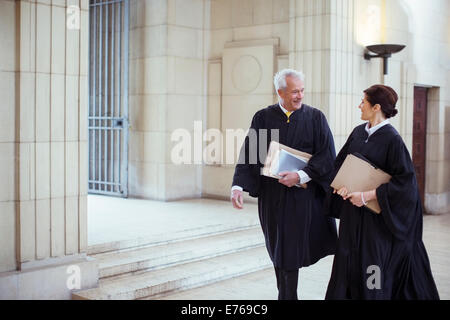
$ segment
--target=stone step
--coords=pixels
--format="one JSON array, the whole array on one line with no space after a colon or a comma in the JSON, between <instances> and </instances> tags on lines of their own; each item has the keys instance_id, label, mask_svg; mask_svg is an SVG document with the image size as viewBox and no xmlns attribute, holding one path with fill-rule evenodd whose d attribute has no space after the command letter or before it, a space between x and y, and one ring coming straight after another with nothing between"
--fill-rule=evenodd
<instances>
[{"instance_id":1,"label":"stone step","mask_svg":"<svg viewBox=\"0 0 450 320\"><path fill-rule=\"evenodd\" d=\"M124 250L94 255L91 256L98 262L99 274L99 278L115 276L126 273L135 273L139 271L146 271L158 269L172 265L205 259L246 249L264 245L264 237L259 226L241 231L236 231L213 235L206 238L203 237L185 241L178 241L163 245L152 246L131 250Z\"/></svg>"},{"instance_id":2,"label":"stone step","mask_svg":"<svg viewBox=\"0 0 450 320\"><path fill-rule=\"evenodd\" d=\"M223 224L209 225L183 230L173 233L156 234L148 237L140 237L98 244L90 245L87 250L87 254L91 256L102 253L115 252L122 250L130 250L142 247L162 245L174 242L206 237L217 234L243 230L252 229L259 226L259 222L252 218L251 220L243 222L239 220L234 224Z\"/></svg>"},{"instance_id":3,"label":"stone step","mask_svg":"<svg viewBox=\"0 0 450 320\"><path fill-rule=\"evenodd\" d=\"M196 287L223 280L264 269L270 267L272 264L268 255L265 246L259 247L202 260L137 274L130 273L125 275L101 279L98 288L79 291L72 294L72 299L79 299L98 300L103 299L126 300L130 300L156 297L160 295Z\"/></svg>"}]
</instances>

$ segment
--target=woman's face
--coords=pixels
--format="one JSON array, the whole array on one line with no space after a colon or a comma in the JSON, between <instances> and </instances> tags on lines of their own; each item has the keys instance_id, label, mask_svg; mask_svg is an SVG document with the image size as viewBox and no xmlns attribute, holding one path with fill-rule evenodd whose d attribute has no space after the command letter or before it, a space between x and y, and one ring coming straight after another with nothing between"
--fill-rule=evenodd
<instances>
[{"instance_id":1,"label":"woman's face","mask_svg":"<svg viewBox=\"0 0 450 320\"><path fill-rule=\"evenodd\" d=\"M365 93L364 98L363 98L359 107L361 110L361 119L366 121L371 120L374 116L376 112L377 111L373 110L373 106L371 105L367 99L367 95Z\"/></svg>"}]
</instances>

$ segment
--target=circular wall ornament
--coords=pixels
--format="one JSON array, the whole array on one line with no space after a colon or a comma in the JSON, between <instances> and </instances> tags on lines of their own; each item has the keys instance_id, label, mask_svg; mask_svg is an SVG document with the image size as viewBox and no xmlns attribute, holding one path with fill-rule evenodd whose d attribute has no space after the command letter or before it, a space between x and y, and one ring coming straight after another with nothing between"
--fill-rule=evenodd
<instances>
[{"instance_id":1,"label":"circular wall ornament","mask_svg":"<svg viewBox=\"0 0 450 320\"><path fill-rule=\"evenodd\" d=\"M235 88L239 91L244 93L248 93L256 89L261 81L262 75L262 68L260 64L257 59L253 56L249 55L244 55L239 58L234 64L232 71L232 81Z\"/></svg>"}]
</instances>

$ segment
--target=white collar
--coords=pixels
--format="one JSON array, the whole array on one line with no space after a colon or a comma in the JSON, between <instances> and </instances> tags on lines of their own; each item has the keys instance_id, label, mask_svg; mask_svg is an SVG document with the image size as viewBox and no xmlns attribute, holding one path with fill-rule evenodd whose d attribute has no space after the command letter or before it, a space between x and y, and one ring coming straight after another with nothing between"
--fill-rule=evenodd
<instances>
[{"instance_id":1,"label":"white collar","mask_svg":"<svg viewBox=\"0 0 450 320\"><path fill-rule=\"evenodd\" d=\"M369 123L368 121L365 127L366 132L368 133L369 137L379 129L384 126L388 124L390 124L389 119L387 119L377 125L371 128L369 128Z\"/></svg>"},{"instance_id":2,"label":"white collar","mask_svg":"<svg viewBox=\"0 0 450 320\"><path fill-rule=\"evenodd\" d=\"M283 112L284 113L286 114L288 112L287 109L284 108L281 104L282 103L278 103L279 106Z\"/></svg>"}]
</instances>

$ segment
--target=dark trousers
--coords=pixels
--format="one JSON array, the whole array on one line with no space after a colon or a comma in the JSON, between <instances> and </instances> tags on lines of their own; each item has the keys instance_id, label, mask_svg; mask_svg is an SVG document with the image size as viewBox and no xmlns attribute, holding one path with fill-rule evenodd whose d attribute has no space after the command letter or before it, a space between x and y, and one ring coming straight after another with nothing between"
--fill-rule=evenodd
<instances>
[{"instance_id":1,"label":"dark trousers","mask_svg":"<svg viewBox=\"0 0 450 320\"><path fill-rule=\"evenodd\" d=\"M278 296L278 300L298 300L297 292L298 280L298 269L290 271L280 269L275 267L275 271L277 282L277 286L279 294Z\"/></svg>"}]
</instances>

